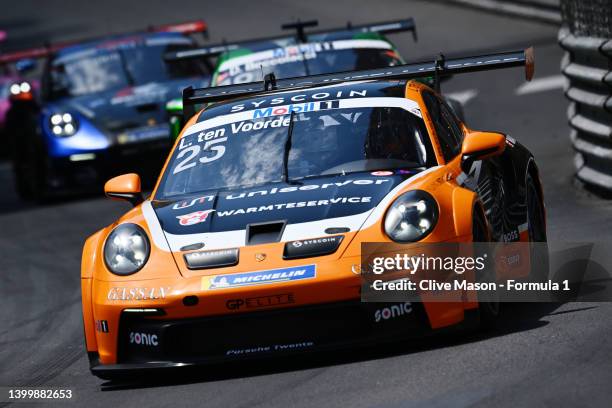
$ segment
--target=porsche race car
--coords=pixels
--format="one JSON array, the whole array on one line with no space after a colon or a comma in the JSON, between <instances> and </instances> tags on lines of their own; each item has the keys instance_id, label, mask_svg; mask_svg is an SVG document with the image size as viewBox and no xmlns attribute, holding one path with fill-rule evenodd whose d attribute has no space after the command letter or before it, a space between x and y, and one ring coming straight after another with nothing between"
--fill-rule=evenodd
<instances>
[{"instance_id":1,"label":"porsche race car","mask_svg":"<svg viewBox=\"0 0 612 408\"><path fill-rule=\"evenodd\" d=\"M306 30L318 26L318 20L300 21L281 25L282 29L295 31L294 35L255 39L212 45L195 49L167 53L165 59L169 62L179 62L216 59L215 66L211 81L211 86L229 85L261 81L266 74L273 72L277 79L290 77L314 75L335 72L361 70L394 66L405 62L394 45L386 36L403 32L411 32L415 41L417 37L414 19L407 18L398 20L359 25L354 25L350 22L344 27L315 31ZM172 140L176 139L184 123L180 98L168 102L167 107L171 125Z\"/></svg>"},{"instance_id":2,"label":"porsche race car","mask_svg":"<svg viewBox=\"0 0 612 408\"><path fill-rule=\"evenodd\" d=\"M4 138L4 131L6 124L7 114L10 108L12 99L20 100L29 99L33 97L39 86L39 82L35 80L27 79L23 75L35 67L34 61L27 59L15 60L13 64L0 64L0 137ZM6 33L0 30L0 42L6 39ZM6 152L1 149L0 153L3 157Z\"/></svg>"},{"instance_id":3,"label":"porsche race car","mask_svg":"<svg viewBox=\"0 0 612 408\"><path fill-rule=\"evenodd\" d=\"M546 241L546 223L541 184L535 158L522 144L504 134L470 129L455 116L441 96L417 78L525 65L528 79L533 75L533 51L526 50L359 71L281 79L268 75L263 82L184 90L183 103L186 109L203 104L209 106L192 115L174 146L151 196L143 201L138 174L126 174L107 181L105 191L110 198L130 201L135 207L87 239L83 252L81 276L86 345L93 374L106 379L135 372L265 358L398 340L472 322L475 317L496 318L500 306L472 298L450 303L361 303L360 277L353 267L360 264L362 242L403 243L471 242L493 240ZM414 214L405 208L419 209Z\"/></svg>"},{"instance_id":4,"label":"porsche race car","mask_svg":"<svg viewBox=\"0 0 612 408\"><path fill-rule=\"evenodd\" d=\"M24 98L28 98L32 96L34 90L31 82L25 80L19 76L15 75L0 75L0 135L4 136L4 131L6 123L6 117L11 105L11 99Z\"/></svg>"},{"instance_id":5,"label":"porsche race car","mask_svg":"<svg viewBox=\"0 0 612 408\"><path fill-rule=\"evenodd\" d=\"M100 184L108 178L126 171L157 171L162 164L169 146L164 103L178 95L187 84L208 85L210 68L199 62L168 64L162 58L165 52L193 48L197 45L194 36L207 30L204 21L154 27L144 31L53 45L0 55L0 64L10 64L25 58L44 59L40 97L12 104L7 114L7 135L11 140L11 155L17 192L24 198L42 200L58 193L81 191Z\"/></svg>"}]
</instances>

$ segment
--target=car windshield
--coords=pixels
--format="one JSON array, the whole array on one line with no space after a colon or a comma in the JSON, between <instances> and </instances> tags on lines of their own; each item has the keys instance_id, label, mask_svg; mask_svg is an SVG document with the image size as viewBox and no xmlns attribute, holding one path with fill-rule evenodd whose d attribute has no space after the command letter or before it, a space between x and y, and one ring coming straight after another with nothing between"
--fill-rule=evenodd
<instances>
[{"instance_id":1,"label":"car windshield","mask_svg":"<svg viewBox=\"0 0 612 408\"><path fill-rule=\"evenodd\" d=\"M409 106L399 107L377 106L363 108L363 99L322 102L309 102L311 111L289 114L285 107L247 111L210 119L196 124L196 129L188 129L173 153L158 189L157 198L162 199L209 190L237 188L284 181L294 182L311 177L367 171L429 167L435 160L425 125L415 102L400 98L366 98L374 101L392 99Z\"/></svg>"},{"instance_id":2,"label":"car windshield","mask_svg":"<svg viewBox=\"0 0 612 408\"><path fill-rule=\"evenodd\" d=\"M97 47L60 56L51 64L50 80L52 96L78 96L100 92L116 90L126 87L181 78L198 77L206 74L206 68L199 62L180 63L165 63L162 56L167 52L189 48L193 46L191 40L185 37L173 38L126 39L115 42L106 43Z\"/></svg>"},{"instance_id":3,"label":"car windshield","mask_svg":"<svg viewBox=\"0 0 612 408\"><path fill-rule=\"evenodd\" d=\"M264 51L230 59L220 65L215 81L215 85L225 85L261 81L267 73L274 72L276 78L282 78L313 75L344 71L363 70L397 65L402 62L396 52L392 50L387 42L379 40L348 40L325 43L310 43Z\"/></svg>"}]
</instances>

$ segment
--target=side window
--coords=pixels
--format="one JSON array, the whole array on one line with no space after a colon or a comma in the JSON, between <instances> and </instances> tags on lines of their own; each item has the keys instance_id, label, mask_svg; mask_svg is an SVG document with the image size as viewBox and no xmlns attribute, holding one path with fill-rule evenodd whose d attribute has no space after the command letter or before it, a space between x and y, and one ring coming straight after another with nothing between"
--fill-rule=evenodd
<instances>
[{"instance_id":1,"label":"side window","mask_svg":"<svg viewBox=\"0 0 612 408\"><path fill-rule=\"evenodd\" d=\"M434 125L438 140L440 144L444 158L447 162L460 153L461 146L461 142L458 138L458 134L455 134L454 121L450 120L449 115L452 116L449 112L444 110L445 108L439 99L433 94L429 92L423 92L423 98Z\"/></svg>"},{"instance_id":2,"label":"side window","mask_svg":"<svg viewBox=\"0 0 612 408\"><path fill-rule=\"evenodd\" d=\"M452 109L446 102L447 101L442 100L441 103L442 111L444 115L451 127L452 133L459 144L461 144L463 140L464 134L460 122Z\"/></svg>"}]
</instances>

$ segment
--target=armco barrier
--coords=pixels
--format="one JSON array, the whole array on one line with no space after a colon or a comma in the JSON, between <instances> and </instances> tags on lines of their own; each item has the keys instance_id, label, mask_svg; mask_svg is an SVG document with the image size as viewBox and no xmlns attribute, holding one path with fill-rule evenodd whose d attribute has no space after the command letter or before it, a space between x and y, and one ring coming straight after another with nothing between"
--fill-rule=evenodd
<instances>
[{"instance_id":1,"label":"armco barrier","mask_svg":"<svg viewBox=\"0 0 612 408\"><path fill-rule=\"evenodd\" d=\"M590 186L612 192L612 0L561 0L561 7L563 25L559 33L559 43L566 53L562 61L562 72L569 80L565 93L570 102L568 117L571 128L570 136L575 152L576 177Z\"/></svg>"}]
</instances>

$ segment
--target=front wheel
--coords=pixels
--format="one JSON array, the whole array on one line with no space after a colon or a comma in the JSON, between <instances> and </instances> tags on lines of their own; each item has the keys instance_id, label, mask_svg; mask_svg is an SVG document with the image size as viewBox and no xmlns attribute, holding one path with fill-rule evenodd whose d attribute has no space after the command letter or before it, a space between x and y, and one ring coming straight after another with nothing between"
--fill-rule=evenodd
<instances>
[{"instance_id":1,"label":"front wheel","mask_svg":"<svg viewBox=\"0 0 612 408\"><path fill-rule=\"evenodd\" d=\"M493 293L487 293L479 291L478 294L479 306L480 324L482 328L488 329L496 326L500 313L501 305L498 297L497 290ZM488 242L490 240L487 228L486 222L480 213L476 212L473 215L473 242L478 243ZM482 282L495 282L495 272L493 268L487 267L482 272L482 274L477 276L477 281ZM482 244L479 244L478 252L482 251ZM480 256L480 253L475 253L475 256Z\"/></svg>"},{"instance_id":2,"label":"front wheel","mask_svg":"<svg viewBox=\"0 0 612 408\"><path fill-rule=\"evenodd\" d=\"M28 135L24 140L20 151L16 151L13 157L13 169L15 181L15 188L20 197L25 200L34 200L40 202L44 202L48 197L48 180L46 168L47 158L40 142L32 135Z\"/></svg>"},{"instance_id":3,"label":"front wheel","mask_svg":"<svg viewBox=\"0 0 612 408\"><path fill-rule=\"evenodd\" d=\"M526 182L527 219L530 250L530 257L531 267L529 280L533 282L543 282L547 281L549 273L549 259L545 219L544 208L538 189L531 174L528 174Z\"/></svg>"}]
</instances>

